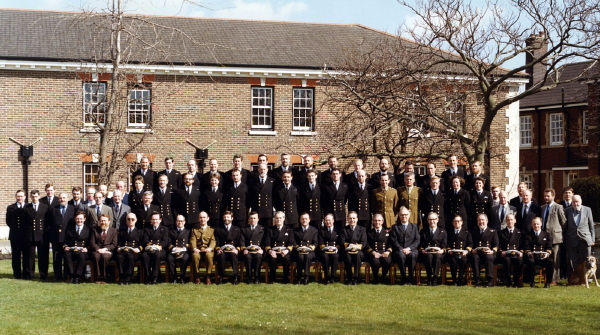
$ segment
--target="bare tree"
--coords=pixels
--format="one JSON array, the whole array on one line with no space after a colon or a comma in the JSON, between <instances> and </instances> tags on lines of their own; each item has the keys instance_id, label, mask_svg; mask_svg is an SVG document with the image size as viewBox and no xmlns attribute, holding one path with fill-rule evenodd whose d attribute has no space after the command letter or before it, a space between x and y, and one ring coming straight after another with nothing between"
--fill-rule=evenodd
<instances>
[{"instance_id":1,"label":"bare tree","mask_svg":"<svg viewBox=\"0 0 600 335\"><path fill-rule=\"evenodd\" d=\"M598 3L582 0L557 1L515 0L489 2L478 7L465 0L418 0L411 2L400 0L414 15L415 20L401 25L401 34L414 42L400 38L391 42L389 38L366 46L367 52L355 50L343 61L332 75L328 104L337 105L336 115L346 123L352 122L350 133L343 134L345 140L337 149L353 154L343 147L346 142L357 146L354 151L367 151L370 155L402 158L417 156L427 158L445 157L460 148L469 161L484 160L486 154L495 155L489 143L492 125L499 111L527 96L556 87L560 82L560 66L577 59L593 59L589 67L595 66L600 44L599 24L600 13ZM526 80L532 71L536 71L536 79L520 90L513 89L519 82ZM526 62L510 69L510 64L524 57ZM567 80L580 80L576 77Z\"/></svg>"}]
</instances>

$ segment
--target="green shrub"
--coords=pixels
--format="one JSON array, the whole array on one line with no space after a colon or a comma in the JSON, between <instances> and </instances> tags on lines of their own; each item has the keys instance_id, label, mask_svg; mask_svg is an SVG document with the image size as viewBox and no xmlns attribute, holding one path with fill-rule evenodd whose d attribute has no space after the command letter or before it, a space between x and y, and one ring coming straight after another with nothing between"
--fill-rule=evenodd
<instances>
[{"instance_id":1,"label":"green shrub","mask_svg":"<svg viewBox=\"0 0 600 335\"><path fill-rule=\"evenodd\" d=\"M580 178L573 181L570 185L574 189L574 193L581 195L582 199L583 205L590 207L592 210L595 221L600 220L600 176L592 176L590 177Z\"/></svg>"}]
</instances>

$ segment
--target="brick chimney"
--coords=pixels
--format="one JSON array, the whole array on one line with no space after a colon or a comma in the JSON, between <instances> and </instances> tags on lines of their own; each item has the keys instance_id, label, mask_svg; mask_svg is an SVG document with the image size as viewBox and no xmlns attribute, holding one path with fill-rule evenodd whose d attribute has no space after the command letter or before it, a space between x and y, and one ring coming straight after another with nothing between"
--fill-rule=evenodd
<instances>
[{"instance_id":1,"label":"brick chimney","mask_svg":"<svg viewBox=\"0 0 600 335\"><path fill-rule=\"evenodd\" d=\"M544 54L548 51L548 43L544 33L540 32L539 34L532 34L526 41L526 46L530 49L526 54L526 65ZM530 82L526 85L526 89L529 89L533 84L538 82L543 76L547 69L547 66L545 62L540 62L526 69L526 73L531 75Z\"/></svg>"}]
</instances>

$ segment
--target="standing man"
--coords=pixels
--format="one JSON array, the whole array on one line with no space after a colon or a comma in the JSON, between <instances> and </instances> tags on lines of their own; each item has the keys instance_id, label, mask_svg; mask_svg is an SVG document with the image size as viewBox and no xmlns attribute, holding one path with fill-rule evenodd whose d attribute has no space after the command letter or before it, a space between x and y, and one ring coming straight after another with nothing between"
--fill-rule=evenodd
<instances>
[{"instance_id":1,"label":"standing man","mask_svg":"<svg viewBox=\"0 0 600 335\"><path fill-rule=\"evenodd\" d=\"M584 261L586 257L591 256L591 248L595 243L595 236L593 216L590 207L582 206L582 200L580 195L574 195L572 198L572 205L566 209L565 215L567 219L565 238L565 242L567 250L568 267L567 268L569 277L577 265Z\"/></svg>"},{"instance_id":2,"label":"standing man","mask_svg":"<svg viewBox=\"0 0 600 335\"><path fill-rule=\"evenodd\" d=\"M94 195L94 200L95 204L88 206L86 213L87 220L86 225L90 228L94 228L98 226L98 220L101 214L105 214L110 218L112 223L114 220L113 215L113 211L111 207L107 205L104 205L102 192L96 192Z\"/></svg>"},{"instance_id":3,"label":"standing man","mask_svg":"<svg viewBox=\"0 0 600 335\"><path fill-rule=\"evenodd\" d=\"M65 240L65 244L63 245L65 262L66 268L70 277L70 282L74 284L79 284L83 279L85 267L85 263L87 259L89 242L91 237L91 229L83 224L86 220L84 212L78 212L75 216L75 226L69 229L66 234ZM74 268L73 261L78 261L77 268Z\"/></svg>"},{"instance_id":4,"label":"standing man","mask_svg":"<svg viewBox=\"0 0 600 335\"><path fill-rule=\"evenodd\" d=\"M324 271L324 284L331 284L335 282L335 275L337 271L337 267L339 260L340 246L338 242L339 238L338 232L334 227L334 222L335 220L333 214L325 214L324 221L324 228L319 231L319 251L318 255Z\"/></svg>"},{"instance_id":5,"label":"standing man","mask_svg":"<svg viewBox=\"0 0 600 335\"><path fill-rule=\"evenodd\" d=\"M305 212L309 214L310 218L310 226L320 229L322 225L321 193L320 184L318 183L317 172L312 170L307 173L307 181L299 190L299 200L298 202L299 212Z\"/></svg>"},{"instance_id":6,"label":"standing man","mask_svg":"<svg viewBox=\"0 0 600 335\"><path fill-rule=\"evenodd\" d=\"M50 246L52 238L51 228L53 220L54 209L59 203L58 197L55 196L55 190L52 183L47 183L45 186L46 197L40 197L39 202L46 205L48 209L46 212L44 220L44 226L43 239L41 247L38 247L38 255L40 271L40 279L46 279L47 277L49 262Z\"/></svg>"},{"instance_id":7,"label":"standing man","mask_svg":"<svg viewBox=\"0 0 600 335\"><path fill-rule=\"evenodd\" d=\"M523 244L524 240L523 235L519 229L515 228L516 219L514 214L507 214L506 219L506 228L502 229L499 234L500 249L498 256L498 263L502 264L504 270L506 286L509 287L517 287L522 272L523 258Z\"/></svg>"},{"instance_id":8,"label":"standing man","mask_svg":"<svg viewBox=\"0 0 600 335\"><path fill-rule=\"evenodd\" d=\"M170 277L173 284L178 283L185 284L185 276L189 259L190 237L190 231L184 228L185 220L183 216L177 216L177 220L175 221L176 228L170 231L169 232L169 245L167 251L167 259L168 269L170 272ZM180 269L178 273L176 266L179 262Z\"/></svg>"},{"instance_id":9,"label":"standing man","mask_svg":"<svg viewBox=\"0 0 600 335\"><path fill-rule=\"evenodd\" d=\"M399 224L395 224L390 235L390 241L393 251L392 258L399 266L401 273L403 285L412 285L413 283L415 265L417 260L417 252L420 241L420 237L417 225L409 222L410 212L406 207L400 207L399 216ZM406 274L406 268L408 268L408 278Z\"/></svg>"},{"instance_id":10,"label":"standing man","mask_svg":"<svg viewBox=\"0 0 600 335\"><path fill-rule=\"evenodd\" d=\"M101 284L106 283L107 275L107 264L111 261L113 254L117 247L117 242L118 232L116 228L110 227L111 222L109 217L105 215L100 215L99 226L92 230L91 234L90 245L91 256L95 262L95 268L98 275L95 283Z\"/></svg>"},{"instance_id":11,"label":"standing man","mask_svg":"<svg viewBox=\"0 0 600 335\"><path fill-rule=\"evenodd\" d=\"M360 267L364 257L363 249L367 248L367 234L365 228L357 225L358 221L358 217L356 212L349 212L347 221L348 225L341 230L340 245L343 249L342 258L345 265L346 275L346 285L357 285L359 281Z\"/></svg>"},{"instance_id":12,"label":"standing man","mask_svg":"<svg viewBox=\"0 0 600 335\"><path fill-rule=\"evenodd\" d=\"M392 259L391 252L392 254L392 248L389 242L390 230L383 228L384 220L382 214L374 214L373 217L372 224L373 228L368 230L367 235L367 245L366 250L367 260L372 268L374 279L374 284L385 283L386 281L386 276L390 267ZM379 271L381 268L381 278L379 275Z\"/></svg>"},{"instance_id":13,"label":"standing man","mask_svg":"<svg viewBox=\"0 0 600 335\"><path fill-rule=\"evenodd\" d=\"M145 229L142 238L142 246L144 246L144 250L141 257L147 279L146 284L149 285L157 285L160 273L160 266L161 262L166 260L166 251L169 241L169 230L165 227L161 225L161 215L157 210L151 214L151 226Z\"/></svg>"},{"instance_id":14,"label":"standing man","mask_svg":"<svg viewBox=\"0 0 600 335\"><path fill-rule=\"evenodd\" d=\"M24 257L29 253L25 250L29 249L29 241L27 233L25 210L25 193L23 190L19 190L15 193L16 203L7 206L6 217L6 225L10 228L9 237L12 254L12 260L13 278L20 279L24 277L28 270L25 266L28 262Z\"/></svg>"},{"instance_id":15,"label":"standing man","mask_svg":"<svg viewBox=\"0 0 600 335\"><path fill-rule=\"evenodd\" d=\"M182 215L186 218L186 229L190 230L198 227L199 202L200 200L200 192L197 187L193 187L194 177L190 172L183 175L184 181L184 187L181 188L175 191L173 198L173 216Z\"/></svg>"},{"instance_id":16,"label":"standing man","mask_svg":"<svg viewBox=\"0 0 600 335\"><path fill-rule=\"evenodd\" d=\"M471 191L470 196L471 201L468 214L473 223L471 226L476 226L476 218L478 214L486 214L489 218L492 214L492 194L488 191L484 190L484 186L485 180L480 177L476 177L473 182L474 184L474 189Z\"/></svg>"},{"instance_id":17,"label":"standing man","mask_svg":"<svg viewBox=\"0 0 600 335\"><path fill-rule=\"evenodd\" d=\"M559 204L563 206L564 210L572 205L572 200L574 193L574 192L572 187L571 187L568 186L563 189L563 199Z\"/></svg>"},{"instance_id":18,"label":"standing man","mask_svg":"<svg viewBox=\"0 0 600 335\"><path fill-rule=\"evenodd\" d=\"M499 200L499 205L492 207L492 228L498 231L502 230L502 229L506 228L506 216L509 214L513 214L516 219L517 212L516 208L510 205L508 201L508 193L505 191L501 191L498 196Z\"/></svg>"},{"instance_id":19,"label":"standing man","mask_svg":"<svg viewBox=\"0 0 600 335\"><path fill-rule=\"evenodd\" d=\"M461 188L464 183L463 179L457 176L452 176L454 177L450 177L450 188L447 189L446 196L446 206L445 211L447 219L452 218L456 215L461 215L463 223L469 224L467 207L469 209L471 200L469 193L465 190ZM468 225L469 230L475 229L477 225Z\"/></svg>"},{"instance_id":20,"label":"standing man","mask_svg":"<svg viewBox=\"0 0 600 335\"><path fill-rule=\"evenodd\" d=\"M201 191L200 204L200 210L207 212L209 219L209 224L212 228L216 228L220 226L222 216L227 205L225 201L223 192L220 186L221 175L215 172L210 178L206 185L210 185L210 187Z\"/></svg>"},{"instance_id":21,"label":"standing man","mask_svg":"<svg viewBox=\"0 0 600 335\"><path fill-rule=\"evenodd\" d=\"M195 281L196 284L200 284L201 280L199 276L200 270L200 262L205 262L207 266L207 274L204 282L208 285L212 284L211 279L212 271L213 267L214 249L216 246L216 241L214 235L214 229L208 226L209 219L207 212L201 211L198 216L199 227L192 230L190 238L193 264L193 270L196 276ZM185 221L183 215L178 215L177 218Z\"/></svg>"},{"instance_id":22,"label":"standing man","mask_svg":"<svg viewBox=\"0 0 600 335\"><path fill-rule=\"evenodd\" d=\"M355 159L353 164L354 168L353 172L346 175L341 180L349 186L351 186L357 183L358 181L358 171L362 171L364 167L363 162L361 159ZM367 177L368 179L368 174Z\"/></svg>"},{"instance_id":23,"label":"standing man","mask_svg":"<svg viewBox=\"0 0 600 335\"><path fill-rule=\"evenodd\" d=\"M150 190L143 193L142 201L142 205L138 207L135 213L137 217L138 225L139 228L149 228L153 225L151 223L153 212L160 212L160 208L156 205L152 204L153 198L153 194Z\"/></svg>"},{"instance_id":24,"label":"standing man","mask_svg":"<svg viewBox=\"0 0 600 335\"><path fill-rule=\"evenodd\" d=\"M500 187L496 186L494 188L493 186L491 191L492 197L492 207L500 205L499 204L499 195L501 191Z\"/></svg>"},{"instance_id":25,"label":"standing man","mask_svg":"<svg viewBox=\"0 0 600 335\"><path fill-rule=\"evenodd\" d=\"M358 215L358 225L368 228L371 221L371 213L370 200L373 187L371 183L367 181L366 173L363 169L357 172L357 184L350 186L347 194L348 200L348 211L355 211Z\"/></svg>"},{"instance_id":26,"label":"standing man","mask_svg":"<svg viewBox=\"0 0 600 335\"><path fill-rule=\"evenodd\" d=\"M425 189L430 188L431 182L432 177L436 177L440 179L441 183L440 189L443 190L444 184L440 177L436 175L436 167L434 163L433 162L429 162L426 166L426 174L420 178L420 183L416 185L418 186L422 189ZM442 223L445 221L440 218L440 220Z\"/></svg>"},{"instance_id":27,"label":"standing man","mask_svg":"<svg viewBox=\"0 0 600 335\"><path fill-rule=\"evenodd\" d=\"M393 188L397 187L396 186L395 180L395 176L393 172L389 170L389 162L386 158L382 158L379 163L379 167L380 169L379 171L372 174L369 181L372 185L374 189L375 188L379 187L380 183L380 179L382 175L388 175L390 181L389 182L389 186ZM366 177L366 173L365 171L365 175Z\"/></svg>"},{"instance_id":28,"label":"standing man","mask_svg":"<svg viewBox=\"0 0 600 335\"><path fill-rule=\"evenodd\" d=\"M197 162L193 159L188 161L187 165L188 169L187 173L192 175L192 183L193 187L197 189L201 189L201 187L206 187L202 182L202 177L203 177L198 171ZM185 175L186 174L182 175L183 181L184 182L180 185L186 185L185 182ZM188 219L185 221L189 223Z\"/></svg>"},{"instance_id":29,"label":"standing man","mask_svg":"<svg viewBox=\"0 0 600 335\"><path fill-rule=\"evenodd\" d=\"M475 281L475 286L481 286L480 275L480 264L484 264L485 268L485 274L487 281L487 287L493 286L493 266L496 254L498 252L499 244L499 240L497 232L495 229L488 228L488 219L486 214L478 214L477 219L478 228L473 234L473 242L474 248L472 251L472 264Z\"/></svg>"},{"instance_id":30,"label":"standing man","mask_svg":"<svg viewBox=\"0 0 600 335\"><path fill-rule=\"evenodd\" d=\"M438 225L441 227L445 227L446 223L446 219L444 211L445 203L445 197L444 193L440 189L441 184L441 180L438 176L434 176L429 179L430 187L422 191L421 195L419 198L419 208L421 215L422 222L426 222L426 216L431 212L435 212L438 216Z\"/></svg>"},{"instance_id":31,"label":"standing man","mask_svg":"<svg viewBox=\"0 0 600 335\"><path fill-rule=\"evenodd\" d=\"M225 196L226 200L226 210L231 211L232 213L233 225L240 228L244 228L247 224L247 212L248 214L247 206L248 198L247 200L248 189L247 184L242 179L242 173L236 169L230 170L231 183L226 186ZM234 157L234 162L236 161Z\"/></svg>"},{"instance_id":32,"label":"standing man","mask_svg":"<svg viewBox=\"0 0 600 335\"><path fill-rule=\"evenodd\" d=\"M482 178L484 185L483 190L490 192L489 176L483 173L483 167L481 161L474 161L471 165L471 173L465 177L465 188L468 192L472 192L476 189L475 186L475 180L478 178Z\"/></svg>"},{"instance_id":33,"label":"standing man","mask_svg":"<svg viewBox=\"0 0 600 335\"><path fill-rule=\"evenodd\" d=\"M540 208L537 204L533 203L530 190L527 189L522 192L522 202L520 207L517 207L517 226L522 232L526 234L532 230L531 223L534 217L540 217L541 213Z\"/></svg>"},{"instance_id":34,"label":"standing man","mask_svg":"<svg viewBox=\"0 0 600 335\"><path fill-rule=\"evenodd\" d=\"M264 246L263 242L266 228L264 228L259 224L259 214L253 211L248 215L248 227L242 229L242 232L244 244L241 245L247 276L247 284L260 284L260 270L264 253Z\"/></svg>"},{"instance_id":35,"label":"standing man","mask_svg":"<svg viewBox=\"0 0 600 335\"><path fill-rule=\"evenodd\" d=\"M120 191L121 191L122 197L122 203L129 206L129 195L126 189L126 186L124 181L117 181L115 185L115 188Z\"/></svg>"},{"instance_id":36,"label":"standing man","mask_svg":"<svg viewBox=\"0 0 600 335\"><path fill-rule=\"evenodd\" d=\"M291 160L290 155L286 153L282 153L280 156L281 165L278 167L270 171L270 176L274 179L276 183L281 183L283 174L284 172L288 172L292 173Z\"/></svg>"},{"instance_id":37,"label":"standing man","mask_svg":"<svg viewBox=\"0 0 600 335\"><path fill-rule=\"evenodd\" d=\"M150 162L148 156L143 156L140 161L140 169L139 169L132 173L131 181L135 181L135 177L139 175L143 177L144 181L144 187L143 191L153 191L155 184L156 172L150 169ZM134 187L134 185L131 186Z\"/></svg>"},{"instance_id":38,"label":"standing man","mask_svg":"<svg viewBox=\"0 0 600 335\"><path fill-rule=\"evenodd\" d=\"M542 230L550 234L552 238L552 255L554 266L554 272L552 276L551 285L555 286L561 277L560 271L561 265L560 258L563 241L563 229L566 225L566 218L563 207L559 205L554 201L555 197L555 190L551 188L544 189L544 200L545 204L541 206L542 220Z\"/></svg>"},{"instance_id":39,"label":"standing man","mask_svg":"<svg viewBox=\"0 0 600 335\"><path fill-rule=\"evenodd\" d=\"M420 218L419 207L419 198L421 194L421 189L415 185L415 174L412 172L405 172L403 185L397 189L399 200L398 206L403 206L407 208L410 212L409 222L416 224L420 227L422 226Z\"/></svg>"},{"instance_id":40,"label":"standing man","mask_svg":"<svg viewBox=\"0 0 600 335\"><path fill-rule=\"evenodd\" d=\"M346 224L345 220L346 218L346 205L349 186L347 183L341 181L341 172L337 169L333 169L331 176L332 182L327 185L323 185L322 190L322 208L325 213L330 213L334 214L335 220L335 226L338 230L343 229ZM360 169L356 171L356 176L358 176L358 171L362 170L362 162L356 163L355 161L355 167L360 167ZM359 183L356 178L354 184ZM346 176L355 176L355 174L351 174Z\"/></svg>"},{"instance_id":41,"label":"standing man","mask_svg":"<svg viewBox=\"0 0 600 335\"><path fill-rule=\"evenodd\" d=\"M28 269L23 274L23 279L32 279L34 275L36 250L40 253L39 258L39 270L41 279L46 279L47 275L49 259L48 253L44 254L42 246L46 222L45 222L46 214L48 210L48 206L39 201L39 190L32 190L30 193L30 198L31 202L25 206L25 229L28 241L29 241L29 246L23 256L24 260L24 268ZM28 262L25 264L25 259Z\"/></svg>"},{"instance_id":42,"label":"standing man","mask_svg":"<svg viewBox=\"0 0 600 335\"><path fill-rule=\"evenodd\" d=\"M219 182L218 187L223 189L225 182L224 184L225 173L218 170L218 160L212 157L209 161L209 171L203 174L201 183L203 190L207 190L208 188L213 187L210 181L212 177L216 174L219 176L218 180Z\"/></svg>"},{"instance_id":43,"label":"standing man","mask_svg":"<svg viewBox=\"0 0 600 335\"><path fill-rule=\"evenodd\" d=\"M336 157L334 156L329 156L328 158L328 162L329 168L321 173L321 184L323 185L327 185L331 183L332 179L331 175L333 171L333 170L338 168L338 162ZM341 174L341 179L342 181L345 177L345 172L344 172L340 170Z\"/></svg>"},{"instance_id":44,"label":"standing man","mask_svg":"<svg viewBox=\"0 0 600 335\"><path fill-rule=\"evenodd\" d=\"M168 157L164 159L165 169L157 173L157 176L164 175L168 178L168 188L172 190L178 189L181 185L182 180L181 179L181 173L174 169L174 161L172 157ZM163 220L164 222L164 215Z\"/></svg>"},{"instance_id":45,"label":"standing man","mask_svg":"<svg viewBox=\"0 0 600 335\"><path fill-rule=\"evenodd\" d=\"M250 179L248 187L249 199L251 210L257 212L259 217L259 224L264 228L272 227L273 209L273 193L274 179L268 176L268 166L265 164L259 164L256 177Z\"/></svg>"},{"instance_id":46,"label":"standing man","mask_svg":"<svg viewBox=\"0 0 600 335\"><path fill-rule=\"evenodd\" d=\"M542 231L542 221L540 217L535 217L532 221L532 231L526 234L525 245L525 252L526 256L524 262L528 270L528 275L531 288L535 288L534 273L535 264L545 267L545 283L544 288L549 288L554 271L554 265L552 257L550 257L552 253L552 237L549 233Z\"/></svg>"},{"instance_id":47,"label":"standing man","mask_svg":"<svg viewBox=\"0 0 600 335\"><path fill-rule=\"evenodd\" d=\"M69 200L68 204L76 208L77 212L78 211L80 210L85 211L85 207L84 209L82 205L84 201L82 199L82 188L78 186L76 186L72 188L72 198L73 199Z\"/></svg>"},{"instance_id":48,"label":"standing man","mask_svg":"<svg viewBox=\"0 0 600 335\"><path fill-rule=\"evenodd\" d=\"M430 212L427 217L428 227L423 228L420 233L420 256L421 262L425 265L427 274L427 286L436 286L442 259L447 245L447 234L445 228L439 228L438 223L439 219L437 214L433 212Z\"/></svg>"},{"instance_id":49,"label":"standing man","mask_svg":"<svg viewBox=\"0 0 600 335\"><path fill-rule=\"evenodd\" d=\"M276 186L273 195L273 204L276 210L284 213L286 221L285 224L292 229L298 226L298 209L297 205L298 197L298 191L292 183L292 171L286 171L281 176L282 183Z\"/></svg>"},{"instance_id":50,"label":"standing man","mask_svg":"<svg viewBox=\"0 0 600 335\"><path fill-rule=\"evenodd\" d=\"M232 161L233 165L232 169L226 172L226 184L231 184L235 182L233 175L234 172L237 171L240 173L240 180L242 183L247 185L248 179L250 176L250 171L244 168L243 167L243 157L238 154L233 156ZM244 226L246 223L244 219Z\"/></svg>"},{"instance_id":51,"label":"standing man","mask_svg":"<svg viewBox=\"0 0 600 335\"><path fill-rule=\"evenodd\" d=\"M311 262L315 259L315 250L318 243L318 229L314 227L310 226L310 216L307 212L300 215L300 226L294 229L294 239L296 243L294 247L294 258L297 265L297 284L302 284L307 285L309 281L310 267Z\"/></svg>"},{"instance_id":52,"label":"standing man","mask_svg":"<svg viewBox=\"0 0 600 335\"><path fill-rule=\"evenodd\" d=\"M158 181L158 186L156 191L153 195L152 204L158 207L158 211L162 214L162 224L171 230L176 228L175 221L173 216L172 199L173 192L170 184L169 177L164 174L159 174ZM180 176L178 176L177 180L180 180Z\"/></svg>"},{"instance_id":53,"label":"standing man","mask_svg":"<svg viewBox=\"0 0 600 335\"><path fill-rule=\"evenodd\" d=\"M123 203L122 198L123 200L123 195L121 190L115 189L113 192L113 199L112 203L113 217L112 227L118 230L125 229L126 225L126 218L127 214L131 212L131 208L127 205Z\"/></svg>"},{"instance_id":54,"label":"standing man","mask_svg":"<svg viewBox=\"0 0 600 335\"><path fill-rule=\"evenodd\" d=\"M316 175L318 184L320 181L320 172L315 169L314 164L314 160L312 156L306 155L303 159L304 163L302 167L300 167L294 171L293 175L294 185L299 189L306 185L308 182L307 176L308 172L313 171Z\"/></svg>"},{"instance_id":55,"label":"standing man","mask_svg":"<svg viewBox=\"0 0 600 335\"><path fill-rule=\"evenodd\" d=\"M518 196L511 199L510 198L509 204L512 206L517 208L519 211L523 203L523 196L525 191L528 190L527 185L526 183L522 182L521 181L518 185ZM536 199L532 198L530 200L532 203L537 205L537 203Z\"/></svg>"},{"instance_id":56,"label":"standing man","mask_svg":"<svg viewBox=\"0 0 600 335\"><path fill-rule=\"evenodd\" d=\"M266 232L264 244L267 254L266 258L269 265L269 273L270 279L269 284L275 283L277 264L280 263L283 267L283 283L286 284L289 282L289 268L291 260L290 252L295 244L294 235L292 228L284 226L285 218L285 213L281 211L275 212L274 225Z\"/></svg>"},{"instance_id":57,"label":"standing man","mask_svg":"<svg viewBox=\"0 0 600 335\"><path fill-rule=\"evenodd\" d=\"M458 160L456 155L451 155L448 159L449 168L442 173L441 177L445 184L443 190L448 191L452 189L451 184L450 177L457 176L463 179L467 176L462 168L458 166ZM464 222L464 217L463 220Z\"/></svg>"},{"instance_id":58,"label":"standing man","mask_svg":"<svg viewBox=\"0 0 600 335\"><path fill-rule=\"evenodd\" d=\"M380 187L374 190L371 195L371 209L374 214L381 214L384 218L384 225L386 229L390 229L396 222L396 218L399 199L396 189L389 187L389 177L383 174L380 179Z\"/></svg>"},{"instance_id":59,"label":"standing man","mask_svg":"<svg viewBox=\"0 0 600 335\"><path fill-rule=\"evenodd\" d=\"M66 232L70 229L75 226L74 217L78 210L73 206L68 204L67 198L68 196L66 192L61 192L58 197L59 205L52 208L53 218L50 222L49 233L50 242L52 243L53 257L53 267L56 281L62 281L64 252L63 246L64 244Z\"/></svg>"},{"instance_id":60,"label":"standing man","mask_svg":"<svg viewBox=\"0 0 600 335\"><path fill-rule=\"evenodd\" d=\"M414 168L414 164L412 161L408 160L405 163L403 172L397 175L396 178L396 188L399 188L403 186L406 186L405 179L408 174L412 173L414 177L413 185L417 185L421 183L420 176L415 170Z\"/></svg>"},{"instance_id":61,"label":"standing man","mask_svg":"<svg viewBox=\"0 0 600 335\"><path fill-rule=\"evenodd\" d=\"M222 284L223 280L226 260L231 263L233 274L232 284L236 286L239 282L238 265L238 255L244 242L242 238L241 231L239 227L232 224L233 218L233 213L229 211L226 211L223 216L223 226L215 230L215 237L216 243L214 260L217 264L218 273L219 277L216 282L217 285ZM234 184L235 182L235 175L240 173L238 171L234 171Z\"/></svg>"}]
</instances>

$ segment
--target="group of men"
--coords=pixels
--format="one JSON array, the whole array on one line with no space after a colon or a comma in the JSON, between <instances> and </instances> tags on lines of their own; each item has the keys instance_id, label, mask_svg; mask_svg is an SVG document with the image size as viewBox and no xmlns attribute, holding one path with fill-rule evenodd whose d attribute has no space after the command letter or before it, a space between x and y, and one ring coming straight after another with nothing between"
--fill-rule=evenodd
<instances>
[{"instance_id":1,"label":"group of men","mask_svg":"<svg viewBox=\"0 0 600 335\"><path fill-rule=\"evenodd\" d=\"M318 260L323 266L326 284L335 281L338 261L345 263L346 284L357 284L361 262L370 263L375 283L384 282L392 262L398 264L404 284L413 284L416 261L425 264L428 285L436 285L442 260L450 265L454 285L463 285L466 265L471 262L475 284L480 286L479 267L484 264L487 285L492 285L493 264L502 264L505 272L504 282L509 286L517 285L523 264L527 265L530 283L535 265L546 267L546 288L561 279L561 254L566 250L566 276L582 260L590 254L594 239L593 221L590 208L581 205L581 198L568 187L563 192L564 202L555 203L555 190L544 190L544 205L539 207L524 183L518 185L519 196L509 200L506 192L497 187L492 188L480 162L472 162L469 175L459 166L456 155L448 158L449 167L438 177L435 164L428 162L425 176L415 173L413 162L406 161L402 174L394 175L386 158L379 160L379 171L368 176L360 159L354 160L354 171L346 174L337 167L337 158L329 157L327 171L317 171L312 156L304 157L303 166L292 168L289 154L282 154L280 166L269 169L267 156L260 155L256 172L244 169L242 155L234 155L232 170L220 172L216 158L209 161L209 172L199 173L194 159L188 162L188 172L182 173L173 168L173 158L164 159L165 169L159 172L152 171L148 157L141 158L140 169L133 173L131 191L120 180L110 196L105 185L86 189L85 199L81 188L73 187L70 201L65 191L55 196L54 185L46 184L44 198L35 190L30 192L30 202L26 204L23 190L16 193L16 202L7 207L7 223L10 228L14 278L32 279L37 250L40 279L47 279L51 246L56 281L68 275L75 284L82 279L86 259L93 261L99 283L106 282L106 266L112 259L118 263L120 283L129 284L135 263L141 261L147 284L157 284L161 262L167 262L172 282L183 282L187 264L191 260L194 273L200 273L202 264L206 266L205 283L222 283L226 264L233 269L232 283L239 283L238 263L244 261L248 282L259 282L260 266L264 260L269 264L270 282L276 281L277 265L283 265L283 282L288 281L290 264L295 261L298 283L308 283L311 262ZM213 261L217 266L218 277L212 278Z\"/></svg>"}]
</instances>

